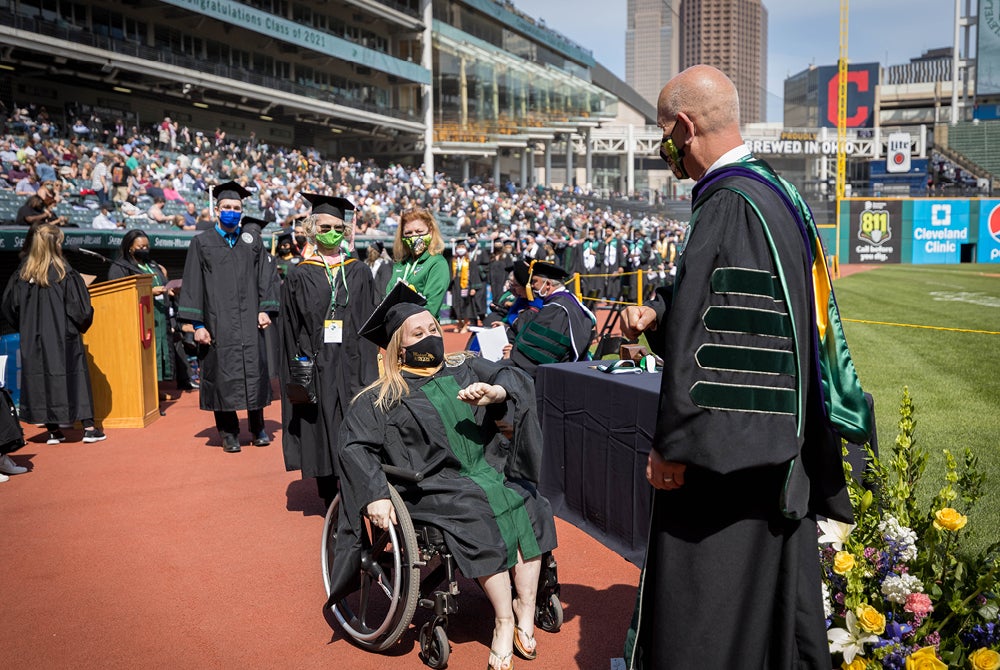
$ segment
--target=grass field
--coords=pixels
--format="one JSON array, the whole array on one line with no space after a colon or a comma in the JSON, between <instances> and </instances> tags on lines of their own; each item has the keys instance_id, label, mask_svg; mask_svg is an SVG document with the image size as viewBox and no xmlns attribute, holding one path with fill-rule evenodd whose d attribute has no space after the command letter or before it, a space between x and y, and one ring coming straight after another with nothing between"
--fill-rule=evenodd
<instances>
[{"instance_id":1,"label":"grass field","mask_svg":"<svg viewBox=\"0 0 1000 670\"><path fill-rule=\"evenodd\" d=\"M943 484L943 449L950 449L959 459L966 445L976 453L987 476L986 494L970 518L969 528L979 544L986 544L1000 537L1000 266L963 264L942 266L893 265L837 279L834 285L851 351L863 385L875 399L878 436L882 451L889 451L897 434L898 409L903 387L908 385L916 407L916 439L931 455L919 498L928 501ZM884 324L905 324L930 328L904 327Z\"/></svg>"}]
</instances>

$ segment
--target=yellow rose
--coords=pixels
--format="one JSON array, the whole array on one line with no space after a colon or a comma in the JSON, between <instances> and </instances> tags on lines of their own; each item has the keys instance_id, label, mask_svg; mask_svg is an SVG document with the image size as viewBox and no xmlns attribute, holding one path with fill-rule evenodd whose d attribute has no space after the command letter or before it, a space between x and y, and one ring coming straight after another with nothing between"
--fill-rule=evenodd
<instances>
[{"instance_id":1,"label":"yellow rose","mask_svg":"<svg viewBox=\"0 0 1000 670\"><path fill-rule=\"evenodd\" d=\"M862 604L856 611L858 623L864 631L877 635L881 635L885 631L886 617L874 608L866 604Z\"/></svg>"},{"instance_id":2,"label":"yellow rose","mask_svg":"<svg viewBox=\"0 0 1000 670\"><path fill-rule=\"evenodd\" d=\"M855 559L852 554L846 551L838 551L834 557L833 568L834 572L840 575L843 575L850 571L855 565Z\"/></svg>"},{"instance_id":3,"label":"yellow rose","mask_svg":"<svg viewBox=\"0 0 1000 670\"><path fill-rule=\"evenodd\" d=\"M842 663L841 670L865 670L867 666L866 662L860 658L856 658L849 664L847 664L846 661Z\"/></svg>"},{"instance_id":4,"label":"yellow rose","mask_svg":"<svg viewBox=\"0 0 1000 670\"><path fill-rule=\"evenodd\" d=\"M947 670L947 665L938 659L936 655L936 651L934 646L929 646L920 649L906 657L905 670Z\"/></svg>"},{"instance_id":5,"label":"yellow rose","mask_svg":"<svg viewBox=\"0 0 1000 670\"><path fill-rule=\"evenodd\" d=\"M1000 653L986 648L980 648L970 654L969 659L971 667L975 670L996 670L1000 669Z\"/></svg>"},{"instance_id":6,"label":"yellow rose","mask_svg":"<svg viewBox=\"0 0 1000 670\"><path fill-rule=\"evenodd\" d=\"M933 523L934 527L939 530L957 531L963 528L966 524L968 520L966 516L959 514L954 508L945 508L935 512L935 519Z\"/></svg>"}]
</instances>

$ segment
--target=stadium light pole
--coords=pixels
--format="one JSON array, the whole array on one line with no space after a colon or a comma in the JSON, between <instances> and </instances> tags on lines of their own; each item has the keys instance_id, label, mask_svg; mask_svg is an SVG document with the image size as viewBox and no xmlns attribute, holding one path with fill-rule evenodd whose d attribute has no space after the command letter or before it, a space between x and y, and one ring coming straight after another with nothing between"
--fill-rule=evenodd
<instances>
[{"instance_id":1,"label":"stadium light pole","mask_svg":"<svg viewBox=\"0 0 1000 670\"><path fill-rule=\"evenodd\" d=\"M425 179L427 183L434 183L434 158L433 154L434 132L433 84L434 80L432 50L433 13L432 8L432 0L421 0L420 7L424 25L422 40L422 51L421 64L431 75L430 83L421 85L425 128L424 135L424 153Z\"/></svg>"},{"instance_id":2,"label":"stadium light pole","mask_svg":"<svg viewBox=\"0 0 1000 670\"><path fill-rule=\"evenodd\" d=\"M956 125L959 119L958 112L958 96L960 82L959 73L959 53L961 10L961 0L955 0L954 19L954 39L952 59L952 89L950 121L951 125Z\"/></svg>"}]
</instances>

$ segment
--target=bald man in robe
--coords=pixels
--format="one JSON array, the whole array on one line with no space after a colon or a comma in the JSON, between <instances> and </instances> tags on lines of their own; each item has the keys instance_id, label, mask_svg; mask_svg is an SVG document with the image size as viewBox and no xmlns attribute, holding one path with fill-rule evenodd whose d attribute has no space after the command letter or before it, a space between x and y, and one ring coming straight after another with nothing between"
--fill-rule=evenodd
<instances>
[{"instance_id":1,"label":"bald man in robe","mask_svg":"<svg viewBox=\"0 0 1000 670\"><path fill-rule=\"evenodd\" d=\"M678 179L695 179L689 242L678 263L673 286L660 288L654 301L625 310L622 327L629 338L643 333L665 363L655 432L646 472L654 491L650 532L635 617L626 644L626 665L633 670L707 668L770 670L832 667L825 629L815 515L850 521L852 517L841 460L841 440L830 417L846 409L834 393L830 411L823 396L816 317L813 263L824 258L811 214L795 189L749 152L740 135L738 91L720 70L702 64L681 72L665 86L658 97L658 124L663 132L661 155ZM844 390L852 403L864 398L841 334L826 328L824 337L836 336L846 355ZM870 414L858 416L858 432L870 431Z\"/></svg>"}]
</instances>

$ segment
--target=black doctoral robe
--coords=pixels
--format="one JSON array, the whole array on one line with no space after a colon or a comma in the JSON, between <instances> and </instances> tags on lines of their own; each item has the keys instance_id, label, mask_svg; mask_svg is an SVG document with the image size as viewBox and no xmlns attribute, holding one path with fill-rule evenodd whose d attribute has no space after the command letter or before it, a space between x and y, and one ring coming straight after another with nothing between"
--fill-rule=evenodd
<instances>
[{"instance_id":1,"label":"black doctoral robe","mask_svg":"<svg viewBox=\"0 0 1000 670\"><path fill-rule=\"evenodd\" d=\"M695 192L690 241L679 262L673 288L658 289L658 329L646 333L651 346L665 361L653 447L667 460L687 464L684 485L673 491L654 490L649 541L636 612L626 647L626 665L633 670L659 668L830 669L831 662L824 624L815 514L851 520L841 461L840 445L824 419L813 337L812 259L797 222L770 188L740 175L711 180Z\"/></svg>"},{"instance_id":2,"label":"black doctoral robe","mask_svg":"<svg viewBox=\"0 0 1000 670\"><path fill-rule=\"evenodd\" d=\"M183 320L204 323L212 338L211 346L200 347L199 358L201 369L200 408L211 411L228 411L261 409L271 403L271 390L264 333L258 326L259 312L278 313L279 282L273 258L265 249L259 235L246 229L239 233L233 247L213 228L197 235L192 239L186 259L178 315Z\"/></svg>"},{"instance_id":3,"label":"black doctoral robe","mask_svg":"<svg viewBox=\"0 0 1000 670\"><path fill-rule=\"evenodd\" d=\"M544 298L544 305L539 311L525 310L519 314L513 325L514 336L510 362L517 367L524 370L534 377L538 365L585 360L589 352L589 346L594 336L596 317L567 291L563 290Z\"/></svg>"},{"instance_id":4,"label":"black doctoral robe","mask_svg":"<svg viewBox=\"0 0 1000 670\"><path fill-rule=\"evenodd\" d=\"M360 517L370 502L388 497L388 483L380 468L382 463L428 473L422 481L398 487L414 522L439 527L460 571L469 579L498 573L516 564L518 547L527 560L557 547L554 521L548 501L536 492L542 448L533 383L523 372L473 357L455 368L445 367L430 378L403 373L411 392L386 413L374 405L377 389L366 391L350 406L339 436L342 501L330 602L335 602L357 589ZM508 402L482 407L472 407L456 399L458 391L476 381L499 384L507 390ZM513 442L509 441L495 425L513 403Z\"/></svg>"},{"instance_id":5,"label":"black doctoral robe","mask_svg":"<svg viewBox=\"0 0 1000 670\"><path fill-rule=\"evenodd\" d=\"M20 398L21 420L28 423L69 423L94 417L90 377L82 337L93 321L94 313L88 291L79 273L67 265L65 277L60 281L56 270L50 267L48 274L49 286L43 287L20 278L21 267L11 277L4 293L2 308L4 319L20 333L20 347L22 364Z\"/></svg>"},{"instance_id":6,"label":"black doctoral robe","mask_svg":"<svg viewBox=\"0 0 1000 670\"><path fill-rule=\"evenodd\" d=\"M282 310L278 320L281 338L280 376L283 381L288 379L288 360L305 354L314 360L317 404L292 404L282 393L282 447L286 471L301 470L303 477L320 477L335 474L338 431L351 398L378 377L377 346L358 336L358 330L379 303L381 295L376 289L370 268L366 264L352 260L345 265L343 278L337 268L332 268L337 284L337 306L333 316L327 316L331 303L331 287L325 267L314 260L306 260L293 267L282 286ZM343 343L324 343L324 321L329 318L343 321Z\"/></svg>"}]
</instances>

